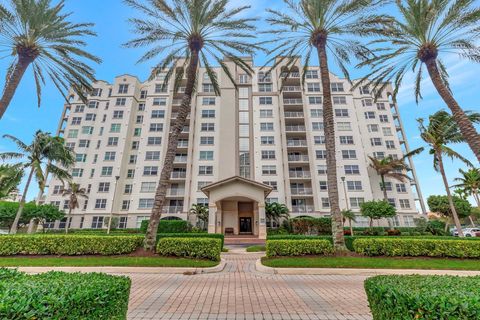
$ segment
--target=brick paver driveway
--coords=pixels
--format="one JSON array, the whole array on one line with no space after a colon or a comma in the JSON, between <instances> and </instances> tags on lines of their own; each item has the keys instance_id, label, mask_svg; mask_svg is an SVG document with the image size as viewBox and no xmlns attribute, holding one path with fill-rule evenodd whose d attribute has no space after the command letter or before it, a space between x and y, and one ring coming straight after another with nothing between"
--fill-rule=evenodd
<instances>
[{"instance_id":1,"label":"brick paver driveway","mask_svg":"<svg viewBox=\"0 0 480 320\"><path fill-rule=\"evenodd\" d=\"M261 256L256 254L226 253L222 256L227 262L225 269L222 273L191 275L139 274L130 275L133 281L128 319L134 320L141 319L347 319L371 319L363 287L364 276L321 276L269 275L255 272L254 262Z\"/></svg>"}]
</instances>

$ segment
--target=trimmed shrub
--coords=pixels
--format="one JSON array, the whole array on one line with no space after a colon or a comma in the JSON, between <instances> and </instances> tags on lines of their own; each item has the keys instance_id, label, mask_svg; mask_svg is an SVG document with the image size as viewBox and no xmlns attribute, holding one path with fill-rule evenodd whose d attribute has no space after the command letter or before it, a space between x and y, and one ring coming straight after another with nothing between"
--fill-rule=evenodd
<instances>
[{"instance_id":1,"label":"trimmed shrub","mask_svg":"<svg viewBox=\"0 0 480 320\"><path fill-rule=\"evenodd\" d=\"M331 234L332 226L331 218L327 218L323 217L319 218L307 217L301 217L297 218L289 219L293 234L298 234L305 235L309 234L322 235L326 235Z\"/></svg>"},{"instance_id":2,"label":"trimmed shrub","mask_svg":"<svg viewBox=\"0 0 480 320\"><path fill-rule=\"evenodd\" d=\"M76 273L51 272L34 275L28 275L14 270L0 269L0 319L18 319L27 320L34 319L51 320L88 319L121 320L127 319L127 313L131 281L128 277L113 276L99 273L82 274Z\"/></svg>"},{"instance_id":3,"label":"trimmed shrub","mask_svg":"<svg viewBox=\"0 0 480 320\"><path fill-rule=\"evenodd\" d=\"M273 236L268 236L268 240L328 240L333 246L333 238L330 236L316 236L294 235L271 235ZM345 243L348 250L353 251L353 241L358 237L345 236Z\"/></svg>"},{"instance_id":4,"label":"trimmed shrub","mask_svg":"<svg viewBox=\"0 0 480 320\"><path fill-rule=\"evenodd\" d=\"M127 254L132 252L143 245L143 236L106 236L84 235L6 235L0 237L0 256L19 255L112 255Z\"/></svg>"},{"instance_id":5,"label":"trimmed shrub","mask_svg":"<svg viewBox=\"0 0 480 320\"><path fill-rule=\"evenodd\" d=\"M363 238L354 240L353 245L355 252L371 256L418 256L441 257L464 258L480 258L480 241L460 240L420 239L396 238Z\"/></svg>"},{"instance_id":6,"label":"trimmed shrub","mask_svg":"<svg viewBox=\"0 0 480 320\"><path fill-rule=\"evenodd\" d=\"M190 230L190 226L187 220L160 220L159 226L157 232L158 233L182 233L189 232ZM148 227L149 221L150 220L146 220L142 221L140 230L144 233L146 233Z\"/></svg>"},{"instance_id":7,"label":"trimmed shrub","mask_svg":"<svg viewBox=\"0 0 480 320\"><path fill-rule=\"evenodd\" d=\"M365 288L374 320L409 319L442 320L459 319L480 319L480 277L429 276L398 276L379 276L367 279L365 283Z\"/></svg>"},{"instance_id":8,"label":"trimmed shrub","mask_svg":"<svg viewBox=\"0 0 480 320\"><path fill-rule=\"evenodd\" d=\"M221 244L221 240L209 238L161 238L157 245L157 253L164 256L173 256L189 258L203 259L207 259L215 261L219 261L222 248Z\"/></svg>"},{"instance_id":9,"label":"trimmed shrub","mask_svg":"<svg viewBox=\"0 0 480 320\"><path fill-rule=\"evenodd\" d=\"M221 241L221 246L223 249L224 243L224 236L223 234L219 234L199 233L163 233L161 234L157 234L157 241L158 241L162 238L207 238L220 239Z\"/></svg>"},{"instance_id":10,"label":"trimmed shrub","mask_svg":"<svg viewBox=\"0 0 480 320\"><path fill-rule=\"evenodd\" d=\"M317 255L327 255L333 253L333 246L329 240L319 239L313 240L268 240L266 243L266 257L287 256Z\"/></svg>"}]
</instances>

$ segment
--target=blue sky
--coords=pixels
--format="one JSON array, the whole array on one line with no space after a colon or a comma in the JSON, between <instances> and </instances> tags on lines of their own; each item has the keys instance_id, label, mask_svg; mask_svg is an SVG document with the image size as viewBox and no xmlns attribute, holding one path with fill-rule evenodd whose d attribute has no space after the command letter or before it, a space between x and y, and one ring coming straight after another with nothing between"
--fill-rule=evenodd
<instances>
[{"instance_id":1,"label":"blue sky","mask_svg":"<svg viewBox=\"0 0 480 320\"><path fill-rule=\"evenodd\" d=\"M102 58L103 63L95 67L98 78L111 82L115 76L126 73L138 76L142 80L147 79L150 68L149 64L137 65L136 61L143 50L123 49L121 45L133 37L127 19L135 13L119 0L66 0L67 10L73 12L71 19L77 22L94 22L98 37L89 39L89 51ZM55 133L63 106L62 96L49 84L44 90L41 109L37 108L33 78L30 69L26 74L6 114L0 122L0 136L6 133L14 135L27 142L30 141L35 131L39 129ZM413 76L405 82L399 94L398 101L402 118L404 123L411 148L422 146L415 118L425 117L446 106L439 97L428 78L423 80L423 101L416 105L413 93ZM457 100L464 109L480 111L479 91L480 87L478 79L480 72L480 65L461 59L456 56L446 56L445 60L450 76L451 86ZM444 194L445 192L440 175L433 170L431 157L426 152L414 159L425 198L432 194ZM261 19L265 16L265 8L282 9L282 0L232 0L232 5L251 5L250 14ZM446 160L447 174L451 181L457 174L462 165L456 161ZM454 148L474 163L478 163L472 153L466 145L458 145ZM8 59L0 59L0 85L3 89L6 68ZM0 139L0 152L14 150L14 146L3 139ZM351 67L352 78L357 78L363 75L366 70L355 70ZM265 60L263 53L254 58L257 65L262 65ZM37 190L34 186L29 193L29 200L36 195ZM332 72L339 74L338 69L332 64ZM259 21L259 27L264 27L265 23Z\"/></svg>"}]
</instances>

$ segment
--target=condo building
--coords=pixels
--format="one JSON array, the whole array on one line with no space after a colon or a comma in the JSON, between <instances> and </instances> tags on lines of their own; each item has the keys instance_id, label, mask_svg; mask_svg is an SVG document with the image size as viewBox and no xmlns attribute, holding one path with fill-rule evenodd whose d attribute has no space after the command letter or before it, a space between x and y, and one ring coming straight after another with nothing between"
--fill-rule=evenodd
<instances>
[{"instance_id":1,"label":"condo building","mask_svg":"<svg viewBox=\"0 0 480 320\"><path fill-rule=\"evenodd\" d=\"M301 78L302 65L296 64L288 70L282 63L273 70L253 66L253 59L246 59L256 72L249 76L231 61L226 62L236 81L237 89L221 68L215 69L222 95L217 96L204 69L200 67L190 115L179 140L162 219L189 219L194 225L196 217L188 213L193 204L203 204L209 207L209 232L252 234L264 239L267 228L273 223L265 218L265 203L270 202L284 203L289 209L291 217L306 216L320 217L330 215L327 185L326 155L322 113L323 96L318 67L309 67L304 85ZM58 131L76 154L76 163L71 171L74 181L87 190L89 199L82 199L78 209L73 210L70 226L74 228L105 228L110 214L117 218L119 228L139 228L142 221L149 218L167 146L168 136L178 111L187 79L183 79L176 93L172 83L164 86L164 74L159 74L155 79L143 82L131 75L117 76L112 83L97 81L86 103L73 94L64 108ZM391 156L400 158L409 149L396 103L387 89L376 102L368 85L353 90L349 81L330 74L335 119L338 184L341 208L359 213L361 202L384 198L379 176L370 166L369 156L379 158ZM413 163L409 160L411 181L387 180L388 201L396 207L398 215L390 222L396 226L413 226L415 217L425 210ZM62 182L52 177L45 201L68 210L68 197L62 197ZM49 221L46 227L65 228L64 221ZM368 226L369 220L359 216L355 225ZM387 221L380 221L380 225L387 225Z\"/></svg>"}]
</instances>

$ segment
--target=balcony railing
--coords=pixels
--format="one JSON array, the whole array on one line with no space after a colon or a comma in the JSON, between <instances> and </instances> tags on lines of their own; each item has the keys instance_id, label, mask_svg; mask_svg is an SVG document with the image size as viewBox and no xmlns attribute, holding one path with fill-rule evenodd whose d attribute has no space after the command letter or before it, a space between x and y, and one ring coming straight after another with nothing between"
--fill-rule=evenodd
<instances>
[{"instance_id":1,"label":"balcony railing","mask_svg":"<svg viewBox=\"0 0 480 320\"><path fill-rule=\"evenodd\" d=\"M172 105L176 106L180 106L182 102L182 99L173 99L172 104Z\"/></svg>"},{"instance_id":2,"label":"balcony railing","mask_svg":"<svg viewBox=\"0 0 480 320\"><path fill-rule=\"evenodd\" d=\"M305 140L287 140L287 146L290 147L297 147L301 146L302 147L306 147L307 145L307 141Z\"/></svg>"},{"instance_id":3,"label":"balcony railing","mask_svg":"<svg viewBox=\"0 0 480 320\"><path fill-rule=\"evenodd\" d=\"M283 99L283 104L286 105L301 105L303 104L303 100L300 98L292 98L288 99Z\"/></svg>"},{"instance_id":4,"label":"balcony railing","mask_svg":"<svg viewBox=\"0 0 480 320\"><path fill-rule=\"evenodd\" d=\"M290 126L286 126L286 131L289 132L304 132L306 131L306 127L303 125L288 125Z\"/></svg>"},{"instance_id":5,"label":"balcony railing","mask_svg":"<svg viewBox=\"0 0 480 320\"><path fill-rule=\"evenodd\" d=\"M177 146L179 148L187 148L188 146L188 141L178 141Z\"/></svg>"},{"instance_id":6,"label":"balcony railing","mask_svg":"<svg viewBox=\"0 0 480 320\"><path fill-rule=\"evenodd\" d=\"M284 112L285 119L286 118L304 118L304 113L302 112Z\"/></svg>"},{"instance_id":7,"label":"balcony railing","mask_svg":"<svg viewBox=\"0 0 480 320\"><path fill-rule=\"evenodd\" d=\"M289 177L292 178L311 178L311 172L309 171L289 171Z\"/></svg>"},{"instance_id":8,"label":"balcony railing","mask_svg":"<svg viewBox=\"0 0 480 320\"><path fill-rule=\"evenodd\" d=\"M284 92L300 92L302 91L301 86L284 86L283 89Z\"/></svg>"},{"instance_id":9,"label":"balcony railing","mask_svg":"<svg viewBox=\"0 0 480 320\"><path fill-rule=\"evenodd\" d=\"M309 213L314 212L314 206L308 205L301 205L297 206L292 206L292 212L295 213Z\"/></svg>"},{"instance_id":10,"label":"balcony railing","mask_svg":"<svg viewBox=\"0 0 480 320\"><path fill-rule=\"evenodd\" d=\"M292 195L312 195L313 193L312 188L292 188L291 191Z\"/></svg>"},{"instance_id":11,"label":"balcony railing","mask_svg":"<svg viewBox=\"0 0 480 320\"><path fill-rule=\"evenodd\" d=\"M287 75L288 74L288 78L300 78L300 73L298 72L291 72L289 75L287 72L282 72L281 75L282 78L286 77Z\"/></svg>"},{"instance_id":12,"label":"balcony railing","mask_svg":"<svg viewBox=\"0 0 480 320\"><path fill-rule=\"evenodd\" d=\"M187 156L175 156L174 161L174 162L179 163L186 163L188 158Z\"/></svg>"},{"instance_id":13,"label":"balcony railing","mask_svg":"<svg viewBox=\"0 0 480 320\"><path fill-rule=\"evenodd\" d=\"M185 194L185 189L169 189L167 193L167 196L184 196Z\"/></svg>"},{"instance_id":14,"label":"balcony railing","mask_svg":"<svg viewBox=\"0 0 480 320\"><path fill-rule=\"evenodd\" d=\"M186 172L172 172L171 175L171 179L179 179L186 178Z\"/></svg>"},{"instance_id":15,"label":"balcony railing","mask_svg":"<svg viewBox=\"0 0 480 320\"><path fill-rule=\"evenodd\" d=\"M183 206L164 206L162 209L162 213L182 213L183 211Z\"/></svg>"},{"instance_id":16,"label":"balcony railing","mask_svg":"<svg viewBox=\"0 0 480 320\"><path fill-rule=\"evenodd\" d=\"M288 159L289 161L300 162L308 162L309 160L309 156L307 155L288 155Z\"/></svg>"}]
</instances>

